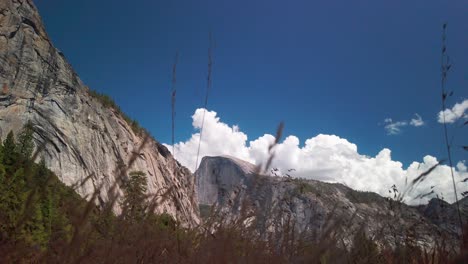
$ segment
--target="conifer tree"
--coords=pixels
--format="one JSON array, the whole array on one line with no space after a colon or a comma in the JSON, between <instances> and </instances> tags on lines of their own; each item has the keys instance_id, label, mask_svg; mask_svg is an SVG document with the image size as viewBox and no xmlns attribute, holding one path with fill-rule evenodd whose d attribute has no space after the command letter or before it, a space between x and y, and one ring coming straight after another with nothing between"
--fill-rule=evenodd
<instances>
[{"instance_id":1,"label":"conifer tree","mask_svg":"<svg viewBox=\"0 0 468 264\"><path fill-rule=\"evenodd\" d=\"M8 171L10 172L12 171L11 167L13 166L17 159L17 154L16 150L15 137L13 131L10 131L7 136L3 143L3 163Z\"/></svg>"},{"instance_id":2,"label":"conifer tree","mask_svg":"<svg viewBox=\"0 0 468 264\"><path fill-rule=\"evenodd\" d=\"M124 219L131 221L137 221L143 219L147 205L146 200L147 183L146 180L145 173L140 171L134 171L129 174L129 178L127 182L123 185L124 194L124 198L122 204L122 211L124 215Z\"/></svg>"},{"instance_id":3,"label":"conifer tree","mask_svg":"<svg viewBox=\"0 0 468 264\"><path fill-rule=\"evenodd\" d=\"M3 164L3 145L0 139L0 164Z\"/></svg>"},{"instance_id":4,"label":"conifer tree","mask_svg":"<svg viewBox=\"0 0 468 264\"><path fill-rule=\"evenodd\" d=\"M10 177L3 177L2 181L0 184L0 211L4 214L2 215L4 222L1 224L0 229L6 232L12 236L15 232L18 221L23 212L24 207L26 198L25 188L24 173L24 169L19 169Z\"/></svg>"},{"instance_id":5,"label":"conifer tree","mask_svg":"<svg viewBox=\"0 0 468 264\"><path fill-rule=\"evenodd\" d=\"M21 238L28 243L44 247L49 237L48 231L46 232L43 221L43 215L41 209L41 203L35 200L29 207L27 212L25 212L27 215L27 219L22 226L21 231Z\"/></svg>"},{"instance_id":6,"label":"conifer tree","mask_svg":"<svg viewBox=\"0 0 468 264\"><path fill-rule=\"evenodd\" d=\"M34 175L34 183L38 185L41 188L45 188L49 177L49 171L45 163L45 160L42 158L37 165Z\"/></svg>"},{"instance_id":7,"label":"conifer tree","mask_svg":"<svg viewBox=\"0 0 468 264\"><path fill-rule=\"evenodd\" d=\"M18 135L16 147L17 147L17 152L23 162L30 159L34 150L33 133L32 123L27 123L23 128Z\"/></svg>"}]
</instances>

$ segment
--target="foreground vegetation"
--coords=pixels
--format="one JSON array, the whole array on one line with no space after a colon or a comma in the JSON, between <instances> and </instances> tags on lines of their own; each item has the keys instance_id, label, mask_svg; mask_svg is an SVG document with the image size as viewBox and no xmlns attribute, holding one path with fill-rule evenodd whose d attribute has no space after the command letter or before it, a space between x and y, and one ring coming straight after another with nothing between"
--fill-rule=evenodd
<instances>
[{"instance_id":1,"label":"foreground vegetation","mask_svg":"<svg viewBox=\"0 0 468 264\"><path fill-rule=\"evenodd\" d=\"M16 138L11 131L0 146L0 256L2 263L153 263L417 263L444 263L462 261L463 255L454 255L440 247L427 251L420 249L411 242L392 248L379 246L362 232L356 232L352 246L345 246L340 235L343 231L340 226L332 226L324 231L324 235L317 239L311 239L307 236L295 234L291 225L285 225L279 234L263 237L244 224L245 218L227 223L208 208L204 208L205 219L203 224L195 228L184 228L169 215L157 215L149 212L153 205L149 204L146 193L146 178L143 172L130 172L121 186L125 194L120 201L122 214L116 217L109 208L99 208L79 197L73 189L64 185L53 173L46 168L44 160L34 164L34 145L32 140L33 132L31 126L26 126Z\"/></svg>"}]
</instances>

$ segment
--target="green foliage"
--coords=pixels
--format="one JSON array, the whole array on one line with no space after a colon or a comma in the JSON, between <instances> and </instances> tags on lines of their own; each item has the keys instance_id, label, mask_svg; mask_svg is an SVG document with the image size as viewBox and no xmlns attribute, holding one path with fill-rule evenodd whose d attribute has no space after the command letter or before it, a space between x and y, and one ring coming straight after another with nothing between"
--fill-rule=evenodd
<instances>
[{"instance_id":1,"label":"green foliage","mask_svg":"<svg viewBox=\"0 0 468 264\"><path fill-rule=\"evenodd\" d=\"M157 214L148 213L147 217L148 221L149 222L154 226L161 229L170 229L174 230L176 227L176 220L170 215L166 213L161 214L157 215Z\"/></svg>"},{"instance_id":2,"label":"green foliage","mask_svg":"<svg viewBox=\"0 0 468 264\"><path fill-rule=\"evenodd\" d=\"M199 204L200 217L201 215L202 219L204 219L209 217L211 213L211 210L212 206L203 204Z\"/></svg>"},{"instance_id":3,"label":"green foliage","mask_svg":"<svg viewBox=\"0 0 468 264\"><path fill-rule=\"evenodd\" d=\"M47 183L51 176L52 178L52 173L50 172L46 166L44 158L43 160L42 158L38 164L37 163L36 169L33 175L34 175L33 181L35 185L42 189L42 188L46 187Z\"/></svg>"},{"instance_id":4,"label":"green foliage","mask_svg":"<svg viewBox=\"0 0 468 264\"><path fill-rule=\"evenodd\" d=\"M351 202L356 203L362 203L369 204L373 202L379 201L381 198L379 195L373 192L361 191L357 191L351 190L345 193L347 199L348 198Z\"/></svg>"},{"instance_id":5,"label":"green foliage","mask_svg":"<svg viewBox=\"0 0 468 264\"><path fill-rule=\"evenodd\" d=\"M91 96L95 98L100 102L102 103L104 107L111 108L112 108L120 112L121 111L120 108L111 97L107 95L94 90L91 90L91 88L88 92L90 96Z\"/></svg>"},{"instance_id":6,"label":"green foliage","mask_svg":"<svg viewBox=\"0 0 468 264\"><path fill-rule=\"evenodd\" d=\"M305 181L306 180L297 179L296 182L296 192L298 192L300 194L312 193L315 192L315 188L310 184Z\"/></svg>"},{"instance_id":7,"label":"green foliage","mask_svg":"<svg viewBox=\"0 0 468 264\"><path fill-rule=\"evenodd\" d=\"M28 211L23 212L27 215L27 220L22 224L21 229L21 237L25 242L29 244L38 245L44 247L46 244L50 235L48 232L45 232L47 228L44 224L44 220L43 213L41 210L41 202L36 201L29 205Z\"/></svg>"},{"instance_id":8,"label":"green foliage","mask_svg":"<svg viewBox=\"0 0 468 264\"><path fill-rule=\"evenodd\" d=\"M51 172L47 168L43 159L39 164L34 164L31 158L34 148L32 127L28 124L20 132L16 142L14 132L10 132L4 142L0 146L2 159L0 159L0 233L12 242L38 246L42 248L46 248L50 239L54 237L58 240L65 240L69 239L73 231L70 224L71 209L65 206L73 205L78 208L77 204L84 204L83 200L76 195L73 190L67 187Z\"/></svg>"},{"instance_id":9,"label":"green foliage","mask_svg":"<svg viewBox=\"0 0 468 264\"><path fill-rule=\"evenodd\" d=\"M2 158L3 158L2 162L5 167L8 172L10 167L11 168L18 159L18 155L16 146L14 132L10 131L7 136L3 143L3 148L2 146L3 152Z\"/></svg>"},{"instance_id":10,"label":"green foliage","mask_svg":"<svg viewBox=\"0 0 468 264\"><path fill-rule=\"evenodd\" d=\"M127 123L131 128L134 133L141 136L147 134L149 134L147 130L140 126L138 122L134 119L130 118L127 114L125 114L117 104L111 97L107 95L91 89L89 89L88 94L92 97L96 99L105 107L114 109Z\"/></svg>"},{"instance_id":11,"label":"green foliage","mask_svg":"<svg viewBox=\"0 0 468 264\"><path fill-rule=\"evenodd\" d=\"M124 194L124 198L121 204L123 213L125 219L137 221L143 219L147 205L146 197L147 185L146 176L144 172L138 171L134 171L129 174L129 179L124 183L123 188Z\"/></svg>"},{"instance_id":12,"label":"green foliage","mask_svg":"<svg viewBox=\"0 0 468 264\"><path fill-rule=\"evenodd\" d=\"M3 164L3 150L4 152L3 148L3 145L1 141L1 137L0 140L0 164Z\"/></svg>"},{"instance_id":13,"label":"green foliage","mask_svg":"<svg viewBox=\"0 0 468 264\"><path fill-rule=\"evenodd\" d=\"M9 236L14 236L17 234L15 232L17 223L18 223L23 210L26 198L25 188L24 173L24 169L21 168L15 171L13 175L6 174L1 178L0 187L0 220L1 218L0 228L2 232L6 232Z\"/></svg>"},{"instance_id":14,"label":"green foliage","mask_svg":"<svg viewBox=\"0 0 468 264\"><path fill-rule=\"evenodd\" d=\"M34 150L33 133L32 123L27 123L23 128L19 134L18 137L16 147L16 151L22 160L29 160L31 157Z\"/></svg>"}]
</instances>

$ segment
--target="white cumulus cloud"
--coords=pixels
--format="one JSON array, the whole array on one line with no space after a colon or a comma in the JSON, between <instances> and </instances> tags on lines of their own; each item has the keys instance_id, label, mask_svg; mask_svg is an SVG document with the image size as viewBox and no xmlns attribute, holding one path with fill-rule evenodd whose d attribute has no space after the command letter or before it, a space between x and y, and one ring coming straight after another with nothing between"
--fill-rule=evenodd
<instances>
[{"instance_id":1,"label":"white cumulus cloud","mask_svg":"<svg viewBox=\"0 0 468 264\"><path fill-rule=\"evenodd\" d=\"M445 117L445 122L448 123L453 123L460 119L460 118L467 119L468 119L468 114L466 113L468 109L468 99L465 99L464 101L460 103L456 103L451 109L449 108L445 109L444 111L440 111L438 114L438 120L439 124L444 122L444 115Z\"/></svg>"},{"instance_id":2,"label":"white cumulus cloud","mask_svg":"<svg viewBox=\"0 0 468 264\"><path fill-rule=\"evenodd\" d=\"M299 137L291 135L284 138L275 149L275 157L272 166L286 172L290 169L296 169L290 173L293 177L297 177L342 183L356 190L371 191L387 196L390 187L395 184L400 191L404 191L406 184L439 162L437 159L429 155L425 156L422 161L412 163L405 169L402 163L392 159L390 149L384 148L374 158L359 153L357 145L335 135L320 134L305 140L302 146ZM205 111L205 121L201 143L199 163L202 156L230 155L257 164L264 163L268 157L268 147L274 140L274 135L266 134L249 142L247 135L241 131L237 125L231 126L222 122L215 111ZM405 201L411 204L425 203L434 195L421 199L414 199L419 195L433 190L449 202L453 202L455 198L453 192L449 166L441 165L435 169L432 173L411 192L407 194ZM196 132L188 140L175 144L175 157L184 165L193 171L195 166L200 133ZM468 177L467 167L464 161L458 163L454 170L459 194L468 187L462 180ZM203 117L204 109L197 109L192 117L194 129L200 130Z\"/></svg>"}]
</instances>

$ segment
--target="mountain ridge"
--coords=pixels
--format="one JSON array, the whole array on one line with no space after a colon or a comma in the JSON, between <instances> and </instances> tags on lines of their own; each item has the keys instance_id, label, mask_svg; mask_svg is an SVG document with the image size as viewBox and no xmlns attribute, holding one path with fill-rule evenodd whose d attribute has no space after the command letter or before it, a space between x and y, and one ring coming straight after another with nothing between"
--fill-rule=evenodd
<instances>
[{"instance_id":1,"label":"mountain ridge","mask_svg":"<svg viewBox=\"0 0 468 264\"><path fill-rule=\"evenodd\" d=\"M407 236L413 235L419 245L427 248L431 247L445 236L450 243L456 243L460 235L461 231L452 207L448 209L452 214L442 213L451 218L440 221L433 220L437 206L431 204L421 208L411 206L383 197L376 193L356 191L342 184L328 183L312 180L275 176L259 175L243 170L237 161L223 155L223 157L204 157L195 175L199 200L201 207L215 206L228 221L234 221L245 216L245 209L255 216L248 222L254 222L260 232L273 232L274 227L291 220L299 232L322 233L330 220L335 223L344 221L348 230L360 230L362 227L369 236L375 236L377 241L394 245L403 243ZM346 241L351 241L351 237L346 237ZM468 214L463 215L468 219Z\"/></svg>"}]
</instances>

